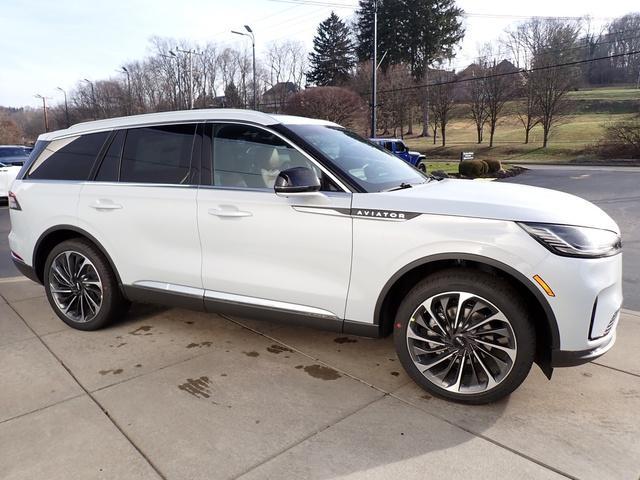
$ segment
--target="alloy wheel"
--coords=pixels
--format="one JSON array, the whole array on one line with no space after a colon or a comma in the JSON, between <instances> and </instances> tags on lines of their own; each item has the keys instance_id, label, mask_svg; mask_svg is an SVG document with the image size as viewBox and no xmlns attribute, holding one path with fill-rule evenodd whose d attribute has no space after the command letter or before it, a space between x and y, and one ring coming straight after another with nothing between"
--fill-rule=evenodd
<instances>
[{"instance_id":1,"label":"alloy wheel","mask_svg":"<svg viewBox=\"0 0 640 480\"><path fill-rule=\"evenodd\" d=\"M516 359L517 345L514 331L507 317L494 305L482 297L466 292L447 292L430 297L415 310L409 321L406 332L408 350L414 364L426 379L438 387L457 394L477 394L493 389L507 377Z\"/></svg>"},{"instance_id":2,"label":"alloy wheel","mask_svg":"<svg viewBox=\"0 0 640 480\"><path fill-rule=\"evenodd\" d=\"M56 256L51 264L49 274L49 285L51 294L57 307L69 320L79 323L89 322L97 316L102 305L103 297L103 286L95 266L86 256L76 251L64 251Z\"/></svg>"}]
</instances>

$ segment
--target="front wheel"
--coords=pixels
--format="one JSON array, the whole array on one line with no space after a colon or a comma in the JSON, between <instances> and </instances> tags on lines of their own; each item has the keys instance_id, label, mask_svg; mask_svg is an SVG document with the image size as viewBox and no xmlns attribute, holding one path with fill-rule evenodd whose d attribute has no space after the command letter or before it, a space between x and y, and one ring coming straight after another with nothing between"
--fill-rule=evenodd
<instances>
[{"instance_id":1,"label":"front wheel","mask_svg":"<svg viewBox=\"0 0 640 480\"><path fill-rule=\"evenodd\" d=\"M506 280L488 273L467 269L451 269L433 274L419 282L406 296L399 307L394 325L394 343L401 363L410 376L424 389L437 396L462 403L481 404L495 401L511 393L524 381L532 365L535 349L535 332L527 310L518 293Z\"/></svg>"},{"instance_id":2,"label":"front wheel","mask_svg":"<svg viewBox=\"0 0 640 480\"><path fill-rule=\"evenodd\" d=\"M427 173L427 169L424 163L420 162L418 164L418 168L421 172L426 174Z\"/></svg>"},{"instance_id":3,"label":"front wheel","mask_svg":"<svg viewBox=\"0 0 640 480\"><path fill-rule=\"evenodd\" d=\"M123 296L119 288L116 276L103 254L89 241L77 238L65 241L53 248L46 259L44 274L44 284L49 303L59 318L73 328L81 330L96 330L121 317L127 310L129 303Z\"/></svg>"}]
</instances>

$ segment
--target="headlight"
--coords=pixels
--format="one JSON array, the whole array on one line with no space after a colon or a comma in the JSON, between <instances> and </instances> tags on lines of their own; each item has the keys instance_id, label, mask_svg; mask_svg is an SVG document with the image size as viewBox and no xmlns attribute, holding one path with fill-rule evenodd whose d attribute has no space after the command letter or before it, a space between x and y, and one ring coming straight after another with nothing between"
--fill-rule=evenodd
<instances>
[{"instance_id":1,"label":"headlight","mask_svg":"<svg viewBox=\"0 0 640 480\"><path fill-rule=\"evenodd\" d=\"M612 231L594 228L538 223L517 223L528 233L540 243L555 254L566 256L592 258L611 256L619 253L622 247L620 235Z\"/></svg>"}]
</instances>

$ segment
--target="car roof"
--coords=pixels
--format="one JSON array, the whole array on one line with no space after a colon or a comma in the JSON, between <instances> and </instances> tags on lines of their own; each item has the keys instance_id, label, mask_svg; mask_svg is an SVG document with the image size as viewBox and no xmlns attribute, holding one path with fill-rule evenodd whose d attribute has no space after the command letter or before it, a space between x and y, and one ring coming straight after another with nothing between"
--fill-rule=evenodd
<instances>
[{"instance_id":1,"label":"car roof","mask_svg":"<svg viewBox=\"0 0 640 480\"><path fill-rule=\"evenodd\" d=\"M5 148L17 148L26 149L30 149L33 147L22 145L0 145L0 149Z\"/></svg>"},{"instance_id":2,"label":"car roof","mask_svg":"<svg viewBox=\"0 0 640 480\"><path fill-rule=\"evenodd\" d=\"M65 137L124 128L165 124L199 122L206 121L243 121L265 126L278 124L293 125L319 125L340 127L340 125L328 121L288 115L270 114L250 110L238 109L199 109L145 114L124 117L120 117L80 123L65 129L39 135L39 140L52 140Z\"/></svg>"},{"instance_id":3,"label":"car roof","mask_svg":"<svg viewBox=\"0 0 640 480\"><path fill-rule=\"evenodd\" d=\"M381 138L378 137L374 138L370 138L370 140L375 141L383 141L398 142L403 141L403 140L396 138Z\"/></svg>"}]
</instances>

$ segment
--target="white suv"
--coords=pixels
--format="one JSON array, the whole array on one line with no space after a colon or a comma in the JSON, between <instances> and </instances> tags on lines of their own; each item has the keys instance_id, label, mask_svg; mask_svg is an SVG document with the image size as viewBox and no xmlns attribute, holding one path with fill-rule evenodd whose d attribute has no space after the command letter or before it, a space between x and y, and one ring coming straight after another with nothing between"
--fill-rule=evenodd
<instances>
[{"instance_id":1,"label":"white suv","mask_svg":"<svg viewBox=\"0 0 640 480\"><path fill-rule=\"evenodd\" d=\"M85 331L100 328L122 316L130 301L156 302L229 314L292 322L356 335L383 336L393 332L398 357L411 377L430 393L469 404L490 402L509 394L525 379L534 360L550 378L553 367L576 365L598 357L612 347L621 304L621 240L618 225L599 208L580 198L550 190L518 185L431 178L351 132L331 122L237 110L202 110L153 114L92 122L42 135L9 194L12 229L9 238L13 260L25 275L44 284L52 308L66 324Z\"/></svg>"}]
</instances>

